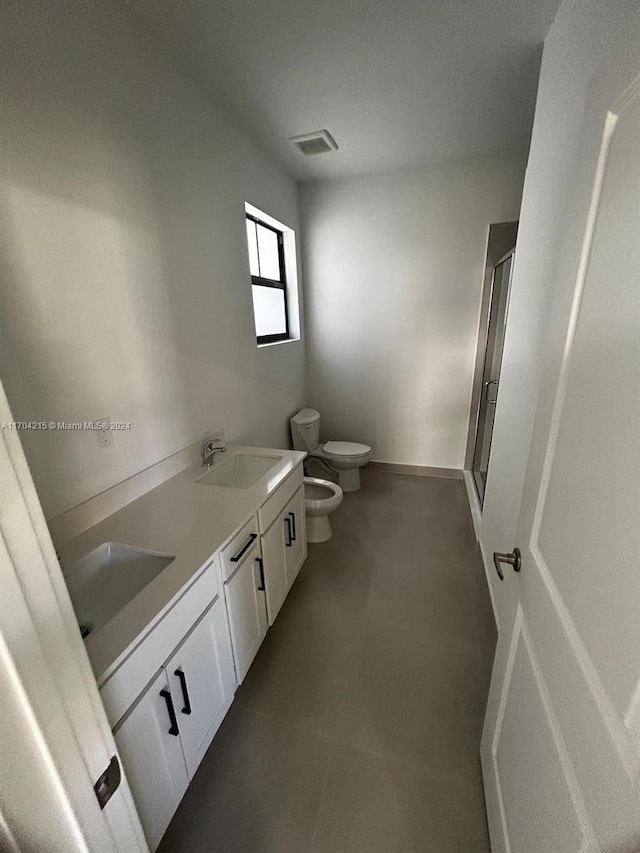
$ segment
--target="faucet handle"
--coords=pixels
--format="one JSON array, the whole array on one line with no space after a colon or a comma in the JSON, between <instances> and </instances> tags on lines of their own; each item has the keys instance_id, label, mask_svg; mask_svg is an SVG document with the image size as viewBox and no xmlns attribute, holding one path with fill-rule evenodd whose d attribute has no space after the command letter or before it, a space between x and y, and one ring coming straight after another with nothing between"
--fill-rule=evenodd
<instances>
[{"instance_id":1,"label":"faucet handle","mask_svg":"<svg viewBox=\"0 0 640 853\"><path fill-rule=\"evenodd\" d=\"M205 441L202 454L204 465L210 465L213 457L217 452L225 452L227 449L225 442L222 438L213 438Z\"/></svg>"}]
</instances>

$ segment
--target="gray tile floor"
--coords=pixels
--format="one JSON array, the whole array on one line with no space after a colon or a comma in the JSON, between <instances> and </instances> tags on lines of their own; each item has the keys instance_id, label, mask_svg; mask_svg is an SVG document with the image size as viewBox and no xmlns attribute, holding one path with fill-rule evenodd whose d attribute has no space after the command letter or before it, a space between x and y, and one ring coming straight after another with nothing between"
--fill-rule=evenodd
<instances>
[{"instance_id":1,"label":"gray tile floor","mask_svg":"<svg viewBox=\"0 0 640 853\"><path fill-rule=\"evenodd\" d=\"M328 543L309 546L309 557L160 845L161 853L421 853L485 853L489 851L478 752L492 656L496 637L484 574L475 546L463 482L363 470L361 491L348 495L332 517L334 536Z\"/></svg>"}]
</instances>

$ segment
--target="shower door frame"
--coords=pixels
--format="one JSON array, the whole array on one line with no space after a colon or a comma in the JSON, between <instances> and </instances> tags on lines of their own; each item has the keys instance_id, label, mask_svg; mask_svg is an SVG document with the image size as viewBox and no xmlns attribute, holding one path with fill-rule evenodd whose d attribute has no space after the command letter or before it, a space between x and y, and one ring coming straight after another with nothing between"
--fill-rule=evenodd
<instances>
[{"instance_id":1,"label":"shower door frame","mask_svg":"<svg viewBox=\"0 0 640 853\"><path fill-rule=\"evenodd\" d=\"M515 247L507 252L493 265L487 305L486 327L484 331L483 344L478 349L482 354L481 368L479 376L480 392L474 416L472 436L473 440L470 444L469 467L474 486L478 499L480 511L483 507L493 431L492 423L487 460L487 469L484 482L479 484L480 472L474 468L481 416L484 408L488 404L495 406L497 402L497 388L495 398L491 401L487 400L490 384L496 384L499 388L499 379L501 368L505 331L508 318L509 302L514 265ZM492 327L492 311L495 294L495 283L497 270L511 259L511 263L506 288L504 315L501 323ZM501 332L502 340L500 351L500 367L498 373L498 380L492 377L487 383L485 379L487 354L490 344L491 334L496 335ZM495 421L495 407L493 417Z\"/></svg>"}]
</instances>

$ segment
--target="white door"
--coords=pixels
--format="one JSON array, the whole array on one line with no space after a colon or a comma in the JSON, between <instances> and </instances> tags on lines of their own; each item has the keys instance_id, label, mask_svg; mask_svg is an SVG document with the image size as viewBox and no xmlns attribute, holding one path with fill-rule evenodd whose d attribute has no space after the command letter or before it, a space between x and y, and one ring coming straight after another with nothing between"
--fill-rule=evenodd
<instances>
[{"instance_id":1,"label":"white door","mask_svg":"<svg viewBox=\"0 0 640 853\"><path fill-rule=\"evenodd\" d=\"M266 634L268 626L262 562L257 544L250 550L231 576L224 584L225 594L238 684L242 683L252 661Z\"/></svg>"},{"instance_id":2,"label":"white door","mask_svg":"<svg viewBox=\"0 0 640 853\"><path fill-rule=\"evenodd\" d=\"M539 402L518 530L523 565L517 574L503 562L504 580L498 592L513 605L514 618L501 628L482 743L482 761L493 853L631 853L640 849L640 294L640 24L638 17L594 78L584 118L582 148L574 180L545 351Z\"/></svg>"},{"instance_id":3,"label":"white door","mask_svg":"<svg viewBox=\"0 0 640 853\"><path fill-rule=\"evenodd\" d=\"M291 499L287 505L284 512L285 538L285 553L287 589L293 584L307 555L304 495L304 487L301 487Z\"/></svg>"},{"instance_id":4,"label":"white door","mask_svg":"<svg viewBox=\"0 0 640 853\"><path fill-rule=\"evenodd\" d=\"M158 844L190 783L181 744L179 726L175 721L177 708L170 692L167 674L163 669L115 732L115 740L123 760L124 765L149 845L153 850Z\"/></svg>"},{"instance_id":5,"label":"white door","mask_svg":"<svg viewBox=\"0 0 640 853\"><path fill-rule=\"evenodd\" d=\"M224 602L219 596L206 612L178 649L166 666L166 670L175 707L185 760L190 778L194 774L233 700L236 684L236 678L227 617Z\"/></svg>"},{"instance_id":6,"label":"white door","mask_svg":"<svg viewBox=\"0 0 640 853\"><path fill-rule=\"evenodd\" d=\"M287 506L262 536L261 542L264 565L268 619L269 625L273 625L275 620L288 592L289 586L287 575L287 562L286 553L290 536L291 520L286 514Z\"/></svg>"},{"instance_id":7,"label":"white door","mask_svg":"<svg viewBox=\"0 0 640 853\"><path fill-rule=\"evenodd\" d=\"M17 432L0 430L0 720L0 762L2 781L2 803L0 809L0 848L56 851L116 850L126 853L147 849L126 777L102 811L92 788L110 762L116 748L47 527ZM0 423L13 422L4 390L0 382Z\"/></svg>"}]
</instances>

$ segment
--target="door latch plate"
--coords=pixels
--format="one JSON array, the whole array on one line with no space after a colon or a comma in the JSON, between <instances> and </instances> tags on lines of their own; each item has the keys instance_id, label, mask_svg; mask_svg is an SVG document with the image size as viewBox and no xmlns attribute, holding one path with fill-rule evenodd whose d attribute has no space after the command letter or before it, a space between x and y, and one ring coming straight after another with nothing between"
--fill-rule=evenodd
<instances>
[{"instance_id":1,"label":"door latch plate","mask_svg":"<svg viewBox=\"0 0 640 853\"><path fill-rule=\"evenodd\" d=\"M101 809L104 809L106 805L119 786L122 778L120 765L117 756L114 755L105 771L96 782L94 786L94 790Z\"/></svg>"}]
</instances>

